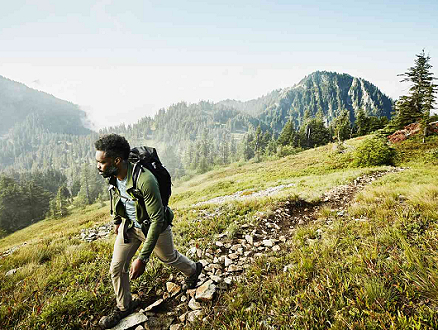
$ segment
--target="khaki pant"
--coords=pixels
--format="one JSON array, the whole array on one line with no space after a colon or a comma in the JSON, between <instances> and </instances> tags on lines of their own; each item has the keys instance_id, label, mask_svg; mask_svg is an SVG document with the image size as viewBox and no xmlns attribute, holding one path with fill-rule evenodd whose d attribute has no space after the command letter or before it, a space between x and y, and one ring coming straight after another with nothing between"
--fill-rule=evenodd
<instances>
[{"instance_id":1,"label":"khaki pant","mask_svg":"<svg viewBox=\"0 0 438 330\"><path fill-rule=\"evenodd\" d=\"M128 231L129 243L124 243L123 234L123 227L124 223L122 223L119 228L117 237L114 245L114 249L110 269L111 277L116 296L117 306L122 311L128 309L132 298L130 289L129 276L129 271L130 261L141 244L146 239L141 229L133 228ZM178 252L174 246L171 228L170 225L160 234L153 252L159 260L168 265L175 267L187 276L192 275L196 270L196 266L194 262Z\"/></svg>"}]
</instances>

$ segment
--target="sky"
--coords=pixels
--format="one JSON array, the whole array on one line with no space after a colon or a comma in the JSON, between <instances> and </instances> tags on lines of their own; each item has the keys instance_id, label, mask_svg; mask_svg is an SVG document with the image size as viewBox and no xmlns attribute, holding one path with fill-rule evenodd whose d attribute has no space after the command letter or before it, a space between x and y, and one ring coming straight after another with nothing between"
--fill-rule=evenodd
<instances>
[{"instance_id":1,"label":"sky","mask_svg":"<svg viewBox=\"0 0 438 330\"><path fill-rule=\"evenodd\" d=\"M247 100L257 98L279 88L291 87L307 75L317 70L335 71L366 79L394 99L407 93L410 84L401 83L398 75L414 65L415 56L423 50L430 55L433 73L438 77L438 0L399 1L387 0L347 1L264 1L258 0L246 1L204 1L89 0L61 1L0 0L0 75L77 104L86 111L97 129L114 125L135 123L144 116L152 116L160 109L182 101L194 103L204 100L215 102L226 99Z\"/></svg>"}]
</instances>

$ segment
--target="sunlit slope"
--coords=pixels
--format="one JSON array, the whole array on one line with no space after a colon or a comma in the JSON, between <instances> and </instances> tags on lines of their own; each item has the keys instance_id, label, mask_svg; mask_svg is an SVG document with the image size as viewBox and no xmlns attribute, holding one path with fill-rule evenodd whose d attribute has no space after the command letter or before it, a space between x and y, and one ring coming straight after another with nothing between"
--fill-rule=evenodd
<instances>
[{"instance_id":1,"label":"sunlit slope","mask_svg":"<svg viewBox=\"0 0 438 330\"><path fill-rule=\"evenodd\" d=\"M379 279L372 277L369 285L367 275L360 273L355 289L366 288L366 295L381 294L392 297L393 291L383 289L397 285L402 289L407 283L412 285L411 291L403 291L403 304L396 303L387 306L391 311L379 314L382 321L400 316L399 323L405 316L409 325L413 324L407 313L418 308L422 314L415 314L416 319L424 316L432 324L426 301L434 289L425 279L436 274L436 250L437 225L437 193L433 181L438 170L435 156L438 145L438 139L434 138L424 147L417 141L409 141L396 147L399 151L398 166L410 166L408 170L390 174L372 184L361 193L349 210L352 219L338 219L327 210L320 217L333 217L333 226L329 228L316 224L304 224L290 237L291 248L286 254L274 255L268 271L265 258L252 267L243 285L234 288L229 297L219 303L230 306L229 312L212 321L210 328L220 329L224 323L238 329L242 321L255 330L266 317L266 306L271 306L279 322L271 325L285 326L293 310L300 318L296 328L323 328L335 320L336 309L329 309L325 304L341 307L340 317L351 323L365 316L355 311L364 307L358 303L350 309L342 307L361 296L359 291L344 291L344 283L351 284L355 277L349 273L339 278L335 276L343 269L351 269L351 265L360 264L364 272L373 272L367 265L387 265L395 281L386 283L385 272L378 272ZM98 319L112 308L114 299L108 272L114 236L89 243L80 239L81 230L110 222L109 207L96 204L88 208L72 210L72 215L58 220L47 219L0 240L0 252L19 246L16 251L0 260L0 328L35 329L44 326L49 329L92 329ZM354 139L346 142L342 153L332 144L279 159L257 163L237 164L217 169L175 185L170 203L176 214L174 228L176 245L183 253L195 244L201 248L215 240L218 234L227 233L247 222L257 223L259 214L272 212L285 200L304 200L316 202L326 192L334 187L347 183L366 173L390 168L350 168L351 153L362 139ZM144 275L133 283L133 291L152 293L163 287L166 280L173 271L152 258ZM312 247L305 243L308 238L314 238L317 230L323 228L333 239ZM407 268L397 268L396 262L388 264L388 255L379 253L395 245L399 248L395 260L407 261ZM219 197L238 193L245 198L218 203L197 204ZM426 258L422 266L424 273L412 272L418 266L411 251ZM282 185L276 194L255 197L257 193ZM368 309L370 317L379 311L378 298ZM283 274L283 267L291 263L298 265L293 273ZM253 301L255 289L261 287L267 288ZM330 296L323 289L327 282L329 274ZM353 220L365 216L371 221L364 223ZM391 235L393 224L402 229ZM12 276L5 276L12 268L17 270ZM316 287L321 288L321 294L310 291ZM311 322L321 316L321 325ZM243 311L253 305L251 313ZM407 205L400 203L400 194ZM399 231L406 237L400 240ZM356 323L360 329L365 323ZM415 242L425 242L414 247ZM398 223L399 214L403 223Z\"/></svg>"}]
</instances>

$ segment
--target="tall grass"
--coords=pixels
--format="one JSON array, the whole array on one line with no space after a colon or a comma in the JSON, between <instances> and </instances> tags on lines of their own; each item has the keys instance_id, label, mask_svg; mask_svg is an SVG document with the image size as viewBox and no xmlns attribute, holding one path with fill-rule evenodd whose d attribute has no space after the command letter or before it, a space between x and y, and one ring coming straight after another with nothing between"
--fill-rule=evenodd
<instances>
[{"instance_id":1,"label":"tall grass","mask_svg":"<svg viewBox=\"0 0 438 330\"><path fill-rule=\"evenodd\" d=\"M322 208L317 221L301 226L288 236L287 249L259 259L248 270L242 283L220 297L217 303L226 307L216 314L209 309L207 322L193 325L194 329L291 329L359 329L363 328L396 329L432 328L437 326L437 200L438 192L435 184L437 167L430 159L426 149L411 147L414 142L403 144L397 152L406 158L398 158L398 164L412 167L402 172L390 174L375 182L357 196L344 217L329 208ZM23 329L92 329L97 320L114 306L114 298L108 272L114 238L87 243L79 240L80 230L109 222L108 207L102 208L97 204L82 210L75 210L69 217L58 220L44 220L0 240L0 252L20 245L13 254L0 260L0 328ZM335 153L332 145L261 163L235 164L200 175L175 187L171 202L175 212L174 232L177 248L184 252L195 244L201 248L213 240L218 233L226 233L232 237L243 223L257 224L260 213L269 214L285 200L298 199L317 202L323 193L366 173L387 168L350 168L351 154L361 139L347 141L349 153ZM132 284L134 290L154 297L173 271L152 258L144 275ZM295 184L273 196L219 204L193 205L199 202L245 190L247 194L283 184ZM10 269L18 269L14 275L5 276ZM435 139L428 147L438 148ZM419 161L414 163L411 157L416 157ZM424 158L418 150L424 150Z\"/></svg>"}]
</instances>

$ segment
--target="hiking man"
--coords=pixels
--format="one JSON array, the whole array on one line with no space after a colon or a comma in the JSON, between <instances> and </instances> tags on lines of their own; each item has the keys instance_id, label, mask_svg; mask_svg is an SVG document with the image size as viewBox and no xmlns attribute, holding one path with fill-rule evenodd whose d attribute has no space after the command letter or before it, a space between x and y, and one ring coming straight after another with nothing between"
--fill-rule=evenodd
<instances>
[{"instance_id":1,"label":"hiking man","mask_svg":"<svg viewBox=\"0 0 438 330\"><path fill-rule=\"evenodd\" d=\"M145 169L140 173L135 191L134 192L132 176L133 166L128 160L130 152L130 145L124 137L114 134L101 136L95 143L97 168L102 177L107 178L114 197L111 202L111 209L114 214L114 230L117 235L114 247L110 269L110 273L116 297L117 306L112 313L101 318L99 325L105 329L113 327L123 318L130 314L139 304L138 299L133 299L130 289L130 279L134 280L144 273L146 265L153 250L159 260L178 269L187 276L183 289L190 289L195 287L199 276L202 270L202 264L194 262L181 254L175 249L172 236L171 225L174 216L172 210L168 206L163 206L157 179L149 170ZM138 256L129 268L130 261L143 241L143 246Z\"/></svg>"}]
</instances>

